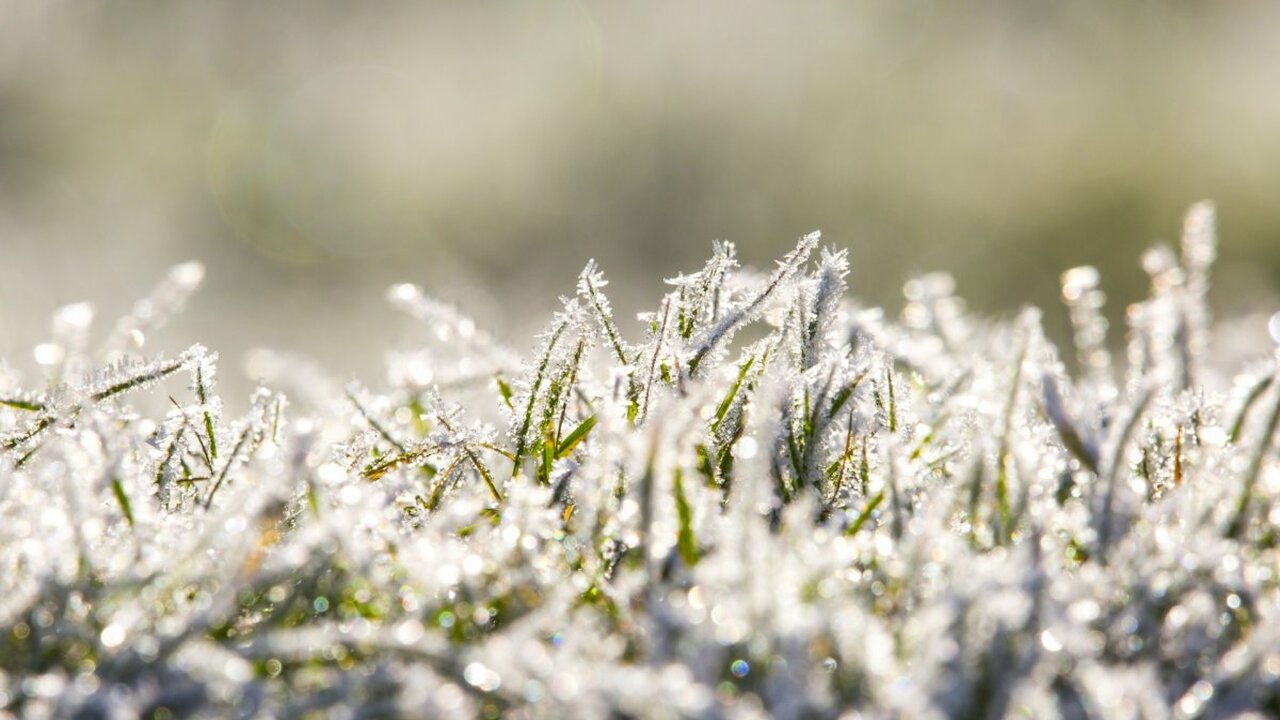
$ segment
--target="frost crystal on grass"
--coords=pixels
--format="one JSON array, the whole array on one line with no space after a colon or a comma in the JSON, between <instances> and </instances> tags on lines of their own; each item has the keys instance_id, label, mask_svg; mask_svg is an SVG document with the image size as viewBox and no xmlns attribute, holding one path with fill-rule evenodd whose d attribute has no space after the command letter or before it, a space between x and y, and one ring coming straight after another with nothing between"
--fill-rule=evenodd
<instances>
[{"instance_id":1,"label":"frost crystal on grass","mask_svg":"<svg viewBox=\"0 0 1280 720\"><path fill-rule=\"evenodd\" d=\"M1110 357L1098 270L1076 267L1061 279L1075 346L1061 351L1045 338L1039 310L1004 321L970 315L947 274L910 279L899 319L845 298L849 259L807 235L769 274L738 268L732 244L716 243L706 266L673 279L635 338L613 318L602 271L591 262L523 362L455 309L406 284L389 290L391 304L420 321L380 382L341 384L309 359L257 349L245 366L267 383L233 414L216 392L217 356L199 344L175 356L135 354L200 281L199 265L181 265L96 348L89 342L92 307L77 303L58 312L50 339L35 349L41 375L29 383L0 365L0 658L0 717L922 717L1267 717L1280 714L1280 449L1280 387L1275 356L1224 368L1205 299L1215 247L1212 206L1199 204L1188 214L1180 250L1158 249L1144 257L1153 293L1128 309L1127 353ZM749 344L734 340L754 323Z\"/></svg>"}]
</instances>

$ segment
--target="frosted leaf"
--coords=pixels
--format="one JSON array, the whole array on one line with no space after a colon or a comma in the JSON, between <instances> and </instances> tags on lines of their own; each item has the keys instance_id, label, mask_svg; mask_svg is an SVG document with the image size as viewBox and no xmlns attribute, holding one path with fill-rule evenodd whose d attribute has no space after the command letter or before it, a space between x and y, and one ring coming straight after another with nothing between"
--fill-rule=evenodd
<instances>
[{"instance_id":1,"label":"frosted leaf","mask_svg":"<svg viewBox=\"0 0 1280 720\"><path fill-rule=\"evenodd\" d=\"M204 278L205 270L201 262L191 261L172 267L163 279L147 297L137 302L130 313L119 320L104 347L108 353L118 353L130 349L139 349L145 344L147 335L162 328L170 318L181 312L190 296L198 289Z\"/></svg>"},{"instance_id":2,"label":"frosted leaf","mask_svg":"<svg viewBox=\"0 0 1280 720\"><path fill-rule=\"evenodd\" d=\"M460 314L457 310L424 295L419 288L410 284L399 284L391 287L387 293L387 299L394 307L433 327L437 339L442 342L449 342L455 339L462 342L471 341L477 333L475 323L469 318Z\"/></svg>"},{"instance_id":3,"label":"frosted leaf","mask_svg":"<svg viewBox=\"0 0 1280 720\"><path fill-rule=\"evenodd\" d=\"M548 423L563 415L572 396L579 366L585 355L588 336L584 330L583 312L576 300L562 299L563 307L540 337L540 348L533 363L527 364L524 376L519 383L519 392L513 404L510 433L516 448L514 453L518 461L526 451L539 445L545 437L544 431Z\"/></svg>"},{"instance_id":4,"label":"frosted leaf","mask_svg":"<svg viewBox=\"0 0 1280 720\"><path fill-rule=\"evenodd\" d=\"M591 295L608 284L594 259L588 261L578 279L578 291L580 295Z\"/></svg>"},{"instance_id":5,"label":"frosted leaf","mask_svg":"<svg viewBox=\"0 0 1280 720\"><path fill-rule=\"evenodd\" d=\"M1049 419L1054 426L1067 449L1088 469L1096 473L1099 467L1099 456L1098 439L1094 436L1092 428L1084 427L1072 417L1059 390L1056 379L1050 374L1045 374L1042 381L1044 410Z\"/></svg>"},{"instance_id":6,"label":"frosted leaf","mask_svg":"<svg viewBox=\"0 0 1280 720\"><path fill-rule=\"evenodd\" d=\"M614 320L611 305L606 295L602 292L602 288L608 284L593 259L587 263L579 277L578 284L578 295L595 316L597 323L604 333L610 350L618 364L627 366L631 361L630 352L626 344L622 339Z\"/></svg>"},{"instance_id":7,"label":"frosted leaf","mask_svg":"<svg viewBox=\"0 0 1280 720\"><path fill-rule=\"evenodd\" d=\"M184 355L176 360L157 359L147 363L130 356L95 372L86 389L92 400L96 402L108 399L129 391L149 389L166 377L189 366L188 355Z\"/></svg>"},{"instance_id":8,"label":"frosted leaf","mask_svg":"<svg viewBox=\"0 0 1280 720\"><path fill-rule=\"evenodd\" d=\"M1210 316L1208 304L1209 270L1216 256L1217 246L1215 209L1211 202L1199 202L1189 210L1185 218L1181 246L1182 264L1185 277L1185 291L1182 296L1181 310L1185 325L1185 336L1182 340L1186 367L1185 372L1189 378L1196 372L1202 356L1208 349Z\"/></svg>"},{"instance_id":9,"label":"frosted leaf","mask_svg":"<svg viewBox=\"0 0 1280 720\"><path fill-rule=\"evenodd\" d=\"M228 433L229 449L221 457L221 466L214 470L211 477L210 488L203 502L206 508L210 506L218 493L253 456L265 442L276 443L285 402L284 398L260 386L252 395L250 408L243 418L232 423Z\"/></svg>"},{"instance_id":10,"label":"frosted leaf","mask_svg":"<svg viewBox=\"0 0 1280 720\"><path fill-rule=\"evenodd\" d=\"M701 279L701 273L687 274L683 272L672 278L664 278L663 282L668 285L678 288L691 288L696 286Z\"/></svg>"},{"instance_id":11,"label":"frosted leaf","mask_svg":"<svg viewBox=\"0 0 1280 720\"><path fill-rule=\"evenodd\" d=\"M0 389L0 406L29 411L39 411L47 408L50 404L47 396L43 393L18 390ZM3 388L3 383L0 383L0 388Z\"/></svg>"},{"instance_id":12,"label":"frosted leaf","mask_svg":"<svg viewBox=\"0 0 1280 720\"><path fill-rule=\"evenodd\" d=\"M193 378L191 389L198 394L208 395L213 388L216 378L218 354L209 350L202 345L196 344L183 353L179 360L190 370Z\"/></svg>"},{"instance_id":13,"label":"frosted leaf","mask_svg":"<svg viewBox=\"0 0 1280 720\"><path fill-rule=\"evenodd\" d=\"M809 359L807 364L811 366L818 362L820 353L829 340L828 333L835 325L840 304L846 288L845 280L849 270L847 252L824 249L816 273L812 307L805 332L805 357Z\"/></svg>"},{"instance_id":14,"label":"frosted leaf","mask_svg":"<svg viewBox=\"0 0 1280 720\"><path fill-rule=\"evenodd\" d=\"M796 247L784 257L776 262L777 268L751 298L728 310L722 318L702 335L685 364L690 374L694 373L703 360L730 338L743 325L755 319L765 308L766 303L782 285L800 270L820 240L821 234L815 231L801 238Z\"/></svg>"},{"instance_id":15,"label":"frosted leaf","mask_svg":"<svg viewBox=\"0 0 1280 720\"><path fill-rule=\"evenodd\" d=\"M735 292L730 286L733 271L737 266L735 246L730 242L715 241L712 255L701 271L688 275L682 273L677 278L665 280L667 284L676 287L677 291L669 295L674 319L674 331L681 339L686 341L705 331L719 321L728 307Z\"/></svg>"},{"instance_id":16,"label":"frosted leaf","mask_svg":"<svg viewBox=\"0 0 1280 720\"><path fill-rule=\"evenodd\" d=\"M1198 315L1188 311L1187 280L1182 268L1172 250L1164 246L1158 246L1147 251L1143 257L1143 267L1151 278L1152 295L1149 299L1128 309L1129 330L1129 351L1128 384L1131 390L1144 383L1172 392L1185 388L1194 381L1194 367L1200 344L1192 315Z\"/></svg>"},{"instance_id":17,"label":"frosted leaf","mask_svg":"<svg viewBox=\"0 0 1280 720\"><path fill-rule=\"evenodd\" d=\"M498 370L509 370L519 366L518 356L490 335L479 328L474 320L453 306L427 295L418 286L407 283L392 285L385 294L386 299L392 307L412 317L430 331L430 341L439 347L461 349L464 356L471 355L484 358L485 371Z\"/></svg>"},{"instance_id":18,"label":"frosted leaf","mask_svg":"<svg viewBox=\"0 0 1280 720\"><path fill-rule=\"evenodd\" d=\"M372 430L362 430L353 435L349 441L335 446L333 457L334 461L349 469L359 469L374 455L373 451L376 444L380 439L378 433Z\"/></svg>"},{"instance_id":19,"label":"frosted leaf","mask_svg":"<svg viewBox=\"0 0 1280 720\"><path fill-rule=\"evenodd\" d=\"M1077 360L1083 373L1096 387L1099 394L1108 396L1113 392L1111 374L1111 356L1106 344L1108 323L1102 311L1105 304L1105 295L1099 288L1099 274L1095 267L1083 266L1066 271L1061 277L1062 295L1068 307L1073 331Z\"/></svg>"},{"instance_id":20,"label":"frosted leaf","mask_svg":"<svg viewBox=\"0 0 1280 720\"><path fill-rule=\"evenodd\" d=\"M1185 216L1181 248L1184 264L1193 275L1203 273L1215 260L1217 252L1216 223L1216 211L1213 202L1203 201L1192 206Z\"/></svg>"}]
</instances>

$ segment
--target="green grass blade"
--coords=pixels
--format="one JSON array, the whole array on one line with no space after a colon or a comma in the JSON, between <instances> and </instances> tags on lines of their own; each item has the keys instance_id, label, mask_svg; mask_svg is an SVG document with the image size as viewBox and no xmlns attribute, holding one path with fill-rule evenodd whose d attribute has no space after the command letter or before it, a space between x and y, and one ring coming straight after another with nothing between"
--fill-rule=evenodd
<instances>
[{"instance_id":1,"label":"green grass blade","mask_svg":"<svg viewBox=\"0 0 1280 720\"><path fill-rule=\"evenodd\" d=\"M673 489L679 526L677 540L677 549L682 560L690 567L696 565L700 558L692 521L693 514L684 489L682 473L680 468L675 469L673 483Z\"/></svg>"},{"instance_id":2,"label":"green grass blade","mask_svg":"<svg viewBox=\"0 0 1280 720\"><path fill-rule=\"evenodd\" d=\"M854 536L868 521L877 508L881 505L885 498L885 492L882 490L867 502L862 511L856 519L845 531L845 536Z\"/></svg>"},{"instance_id":3,"label":"green grass blade","mask_svg":"<svg viewBox=\"0 0 1280 720\"><path fill-rule=\"evenodd\" d=\"M556 449L555 455L555 459L560 459L565 457L570 454L577 445L582 442L594 427L597 421L595 416L593 415L586 418L573 429L559 444Z\"/></svg>"},{"instance_id":4,"label":"green grass blade","mask_svg":"<svg viewBox=\"0 0 1280 720\"><path fill-rule=\"evenodd\" d=\"M47 407L44 403L33 400L16 397L0 397L0 406L5 406L21 410L36 412L44 411Z\"/></svg>"},{"instance_id":5,"label":"green grass blade","mask_svg":"<svg viewBox=\"0 0 1280 720\"><path fill-rule=\"evenodd\" d=\"M502 400L509 410L514 411L513 398L514 393L510 385L499 375L494 377L495 382L500 396Z\"/></svg>"},{"instance_id":6,"label":"green grass blade","mask_svg":"<svg viewBox=\"0 0 1280 720\"><path fill-rule=\"evenodd\" d=\"M747 375L756 360L755 356L751 356L741 366L735 381L717 407L711 426L712 433L718 430L720 426L740 391Z\"/></svg>"},{"instance_id":7,"label":"green grass blade","mask_svg":"<svg viewBox=\"0 0 1280 720\"><path fill-rule=\"evenodd\" d=\"M134 528L134 517L130 500L125 490L121 481L118 477L113 477L111 481L112 490L121 508L125 518L130 528Z\"/></svg>"}]
</instances>

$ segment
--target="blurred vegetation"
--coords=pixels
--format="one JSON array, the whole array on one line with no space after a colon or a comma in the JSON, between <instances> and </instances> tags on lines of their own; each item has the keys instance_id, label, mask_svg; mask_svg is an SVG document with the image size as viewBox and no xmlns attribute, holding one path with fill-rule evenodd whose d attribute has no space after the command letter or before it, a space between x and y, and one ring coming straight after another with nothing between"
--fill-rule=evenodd
<instances>
[{"instance_id":1,"label":"blurred vegetation","mask_svg":"<svg viewBox=\"0 0 1280 720\"><path fill-rule=\"evenodd\" d=\"M614 281L609 291L626 314L657 291L652 278L696 267L715 238L733 239L748 262L766 263L812 228L852 252L851 287L862 300L896 307L902 281L917 273L946 268L957 277L960 294L982 311L1055 304L1060 271L1086 262L1101 267L1114 319L1146 289L1133 257L1155 239L1175 240L1184 208L1203 196L1218 201L1223 243L1213 299L1220 310L1236 313L1274 306L1280 274L1280 93L1279 6L1262 2L1173 3L927 2L598 2L486 0L466 3L171 3L0 0L0 351L9 356L47 332L45 317L58 304L92 297L128 300L172 262L198 257L209 265L211 281L176 340L199 338L230 357L259 344L302 348L343 371L371 372L385 327L381 290L392 281L417 281L509 334L525 317L543 317L592 255ZM1049 324L1065 327L1064 315L1053 307Z\"/></svg>"}]
</instances>

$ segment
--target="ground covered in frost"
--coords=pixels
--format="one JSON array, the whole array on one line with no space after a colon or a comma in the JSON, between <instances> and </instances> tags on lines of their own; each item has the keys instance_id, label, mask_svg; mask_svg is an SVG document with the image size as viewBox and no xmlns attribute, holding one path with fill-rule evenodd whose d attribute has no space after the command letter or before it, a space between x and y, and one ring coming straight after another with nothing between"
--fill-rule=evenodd
<instances>
[{"instance_id":1,"label":"ground covered in frost","mask_svg":"<svg viewBox=\"0 0 1280 720\"><path fill-rule=\"evenodd\" d=\"M391 306L420 321L417 339L389 352L385 381L345 385L305 358L262 350L252 359L264 382L242 413L226 413L215 386L216 354L197 345L173 358L148 356L144 343L200 283L199 265L180 265L100 342L91 342L92 306L70 305L55 316L53 339L34 350L45 377L0 373L0 717L244 717L1177 718L1280 715L1280 467L1271 446L1280 414L1275 358L1224 368L1204 299L1215 248L1212 207L1200 204L1188 214L1181 246L1147 253L1152 296L1129 309L1123 356L1112 359L1097 272L1080 267L1063 275L1063 295L1076 338L1066 349L1046 341L1037 310L1007 321L970 315L942 274L908 282L906 310L896 320L846 299L847 257L808 235L771 270L740 269L730 244L717 244L702 270L677 277L641 326L613 319L602 272L591 263L528 354L504 348L459 311L406 284L388 291Z\"/></svg>"}]
</instances>

